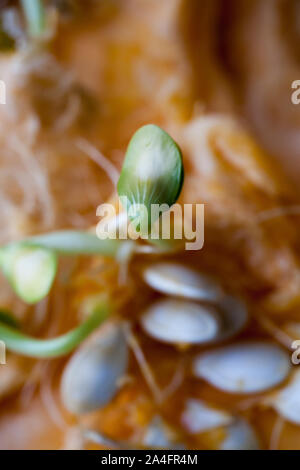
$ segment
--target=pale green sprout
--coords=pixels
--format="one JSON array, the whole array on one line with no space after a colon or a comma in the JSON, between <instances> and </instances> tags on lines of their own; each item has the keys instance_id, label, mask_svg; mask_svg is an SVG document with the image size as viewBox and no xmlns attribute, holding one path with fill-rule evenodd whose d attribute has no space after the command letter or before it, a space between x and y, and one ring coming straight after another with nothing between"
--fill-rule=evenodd
<instances>
[{"instance_id":1,"label":"pale green sprout","mask_svg":"<svg viewBox=\"0 0 300 470\"><path fill-rule=\"evenodd\" d=\"M122 203L124 203L130 219L137 230L142 232L150 230L154 222L153 217L152 205L164 205L162 211L166 210L172 206L177 200L181 191L184 175L181 151L173 139L163 130L158 126L150 124L142 127L134 134L128 146L120 177L117 185L118 193Z\"/></svg>"},{"instance_id":2,"label":"pale green sprout","mask_svg":"<svg viewBox=\"0 0 300 470\"><path fill-rule=\"evenodd\" d=\"M93 309L88 317L82 324L63 335L50 339L37 339L23 333L18 329L9 325L7 321L0 322L0 338L5 344L8 350L21 354L25 356L40 358L50 358L57 357L68 354L73 350L109 316L109 309L107 301L103 299Z\"/></svg>"},{"instance_id":3,"label":"pale green sprout","mask_svg":"<svg viewBox=\"0 0 300 470\"><path fill-rule=\"evenodd\" d=\"M61 231L52 232L32 237L26 240L27 243L37 244L44 247L52 250L59 254L70 256L77 255L92 255L115 256L123 242L118 240L110 239L100 240L95 234L82 231L68 230L63 230Z\"/></svg>"},{"instance_id":4,"label":"pale green sprout","mask_svg":"<svg viewBox=\"0 0 300 470\"><path fill-rule=\"evenodd\" d=\"M29 245L24 242L19 243L14 243L2 248L0 262L3 272L14 290L21 299L30 304L36 303L45 297L48 293L54 280L57 268L57 257L53 251L36 245Z\"/></svg>"},{"instance_id":5,"label":"pale green sprout","mask_svg":"<svg viewBox=\"0 0 300 470\"><path fill-rule=\"evenodd\" d=\"M2 270L15 292L21 299L30 304L35 303L43 299L49 292L55 277L57 266L57 255L95 255L116 256L123 243L118 240L101 240L94 234L79 231L65 230L32 237L22 241L9 244L1 248L0 253L0 265Z\"/></svg>"},{"instance_id":6,"label":"pale green sprout","mask_svg":"<svg viewBox=\"0 0 300 470\"><path fill-rule=\"evenodd\" d=\"M29 35L33 38L38 38L42 36L45 31L46 25L46 15L44 5L42 0L21 0L22 7L27 24Z\"/></svg>"},{"instance_id":7,"label":"pale green sprout","mask_svg":"<svg viewBox=\"0 0 300 470\"><path fill-rule=\"evenodd\" d=\"M23 241L9 244L0 249L0 265L4 274L19 297L28 303L36 303L48 294L55 277L57 266L57 255L95 255L117 256L119 249L125 244L117 240L99 240L94 234L70 230L65 230L31 237ZM37 339L23 333L19 329L13 322L13 317L9 317L6 312L0 312L0 340L4 341L7 349L26 356L41 358L58 357L69 353L74 349L102 323L108 316L110 309L108 302L101 294L87 299L81 307L87 318L82 324L67 333L52 339Z\"/></svg>"}]
</instances>

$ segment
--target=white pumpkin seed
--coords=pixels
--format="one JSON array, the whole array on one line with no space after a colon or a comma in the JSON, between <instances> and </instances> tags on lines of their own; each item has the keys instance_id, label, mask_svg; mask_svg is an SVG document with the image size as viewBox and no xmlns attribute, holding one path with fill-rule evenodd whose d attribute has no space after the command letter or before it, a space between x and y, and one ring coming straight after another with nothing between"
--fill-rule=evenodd
<instances>
[{"instance_id":1,"label":"white pumpkin seed","mask_svg":"<svg viewBox=\"0 0 300 470\"><path fill-rule=\"evenodd\" d=\"M219 410L207 405L204 401L197 399L188 399L185 405L185 408L181 420L183 425L190 434L195 434L203 432L220 427L223 427L229 424L233 421L233 417L228 413L224 411Z\"/></svg>"},{"instance_id":2,"label":"white pumpkin seed","mask_svg":"<svg viewBox=\"0 0 300 470\"><path fill-rule=\"evenodd\" d=\"M176 437L170 428L167 426L159 415L155 415L152 420L148 426L142 441L142 445L148 448L165 449L185 449L184 444L175 443Z\"/></svg>"},{"instance_id":3,"label":"white pumpkin seed","mask_svg":"<svg viewBox=\"0 0 300 470\"><path fill-rule=\"evenodd\" d=\"M146 310L141 319L141 324L146 333L158 340L169 343L197 344L205 343L217 337L219 330L219 320L213 308L209 306L203 306L195 303L173 299L166 299L157 301Z\"/></svg>"},{"instance_id":4,"label":"white pumpkin seed","mask_svg":"<svg viewBox=\"0 0 300 470\"><path fill-rule=\"evenodd\" d=\"M198 300L215 301L221 297L222 293L221 287L211 279L206 276L179 264L168 262L160 262L158 263L152 264L143 271L143 278L148 285L159 292L169 295L191 299Z\"/></svg>"},{"instance_id":5,"label":"white pumpkin seed","mask_svg":"<svg viewBox=\"0 0 300 470\"><path fill-rule=\"evenodd\" d=\"M254 431L247 421L238 418L235 422L226 428L226 436L219 448L219 450L259 450L260 448L259 442L257 437Z\"/></svg>"},{"instance_id":6,"label":"white pumpkin seed","mask_svg":"<svg viewBox=\"0 0 300 470\"><path fill-rule=\"evenodd\" d=\"M267 390L282 382L290 372L291 367L288 354L276 345L272 343L264 342L246 342L222 347L215 350L200 354L195 360L193 368L195 376L203 378L216 387L227 392L236 393L242 393L246 394L260 392Z\"/></svg>"},{"instance_id":7,"label":"white pumpkin seed","mask_svg":"<svg viewBox=\"0 0 300 470\"><path fill-rule=\"evenodd\" d=\"M288 385L279 391L275 396L271 398L272 405L277 412L285 419L295 424L300 425L300 372L299 370L295 372L291 381Z\"/></svg>"},{"instance_id":8,"label":"white pumpkin seed","mask_svg":"<svg viewBox=\"0 0 300 470\"><path fill-rule=\"evenodd\" d=\"M72 357L66 366L63 374L61 386L61 392L62 400L66 408L71 412L77 414L85 413L100 408L109 402L113 397L117 391L119 381L126 371L128 360L128 349L122 329L119 324L110 324L95 335L82 345Z\"/></svg>"}]
</instances>

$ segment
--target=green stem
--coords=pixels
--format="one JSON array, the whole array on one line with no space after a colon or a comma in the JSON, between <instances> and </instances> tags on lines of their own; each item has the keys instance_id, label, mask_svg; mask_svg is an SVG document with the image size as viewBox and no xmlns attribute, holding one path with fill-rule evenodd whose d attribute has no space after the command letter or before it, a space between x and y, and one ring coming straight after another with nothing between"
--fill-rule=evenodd
<instances>
[{"instance_id":1,"label":"green stem","mask_svg":"<svg viewBox=\"0 0 300 470\"><path fill-rule=\"evenodd\" d=\"M3 323L0 323L0 338L5 344L7 349L25 356L40 358L52 358L68 354L74 349L94 330L107 318L109 311L108 305L103 302L90 316L90 317L79 326L71 330L67 333L52 339L36 339L22 333L18 330Z\"/></svg>"},{"instance_id":2,"label":"green stem","mask_svg":"<svg viewBox=\"0 0 300 470\"><path fill-rule=\"evenodd\" d=\"M46 18L44 5L42 0L21 0L21 2L24 13L28 26L28 31L31 37L40 37L44 33L46 25Z\"/></svg>"},{"instance_id":3,"label":"green stem","mask_svg":"<svg viewBox=\"0 0 300 470\"><path fill-rule=\"evenodd\" d=\"M77 255L84 254L89 255L96 254L110 256L115 256L122 243L120 240L112 239L100 240L96 235L82 231L68 230L64 230L31 237L25 240L26 243L37 245L46 248L54 250L57 254L72 255Z\"/></svg>"}]
</instances>

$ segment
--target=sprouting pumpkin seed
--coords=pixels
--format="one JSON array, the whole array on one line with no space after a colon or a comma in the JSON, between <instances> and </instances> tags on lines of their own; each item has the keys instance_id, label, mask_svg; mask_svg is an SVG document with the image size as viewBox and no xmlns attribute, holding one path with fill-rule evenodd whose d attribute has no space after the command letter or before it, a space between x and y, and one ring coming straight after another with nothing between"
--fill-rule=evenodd
<instances>
[{"instance_id":1,"label":"sprouting pumpkin seed","mask_svg":"<svg viewBox=\"0 0 300 470\"><path fill-rule=\"evenodd\" d=\"M170 136L158 126L150 124L142 127L134 134L128 146L123 166L117 187L119 196L127 211L128 215L136 230L142 233L149 230L149 229L161 213L165 211L175 203L179 196L182 187L184 175L181 151L178 146ZM154 204L161 206L160 213L151 210Z\"/></svg>"},{"instance_id":2,"label":"sprouting pumpkin seed","mask_svg":"<svg viewBox=\"0 0 300 470\"><path fill-rule=\"evenodd\" d=\"M39 246L29 245L23 242L8 245L1 250L0 259L0 263L2 270L15 292L21 299L30 304L34 304L42 299L48 294L53 282L57 268L57 259L55 253L51 250L43 248Z\"/></svg>"}]
</instances>

